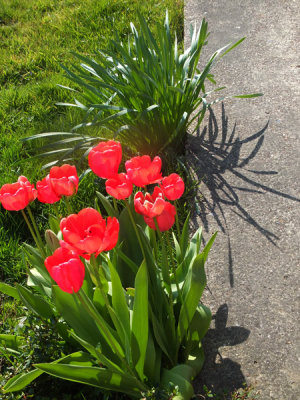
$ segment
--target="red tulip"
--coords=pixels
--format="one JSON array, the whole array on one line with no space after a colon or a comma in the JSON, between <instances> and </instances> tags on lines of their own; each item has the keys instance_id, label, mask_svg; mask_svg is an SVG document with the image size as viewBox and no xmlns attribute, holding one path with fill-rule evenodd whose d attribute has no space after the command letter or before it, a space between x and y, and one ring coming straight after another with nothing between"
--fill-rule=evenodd
<instances>
[{"instance_id":1,"label":"red tulip","mask_svg":"<svg viewBox=\"0 0 300 400\"><path fill-rule=\"evenodd\" d=\"M67 249L60 247L54 251L53 255L46 258L44 263L50 275L53 279L63 291L69 293L78 292L82 286L84 278L85 273L85 269L84 265L76 253Z\"/></svg>"},{"instance_id":2,"label":"red tulip","mask_svg":"<svg viewBox=\"0 0 300 400\"><path fill-rule=\"evenodd\" d=\"M36 183L37 193L37 197L40 202L45 203L52 204L60 200L60 198L55 192L52 187L50 178L49 173L43 180L39 181Z\"/></svg>"},{"instance_id":3,"label":"red tulip","mask_svg":"<svg viewBox=\"0 0 300 400\"><path fill-rule=\"evenodd\" d=\"M163 211L158 217L157 215L156 219L159 229L161 232L169 230L173 225L175 221L176 209L173 205L167 202L166 203ZM146 223L151 229L156 230L154 219L144 216L144 219Z\"/></svg>"},{"instance_id":4,"label":"red tulip","mask_svg":"<svg viewBox=\"0 0 300 400\"><path fill-rule=\"evenodd\" d=\"M88 158L88 162L90 167L95 174L100 177L106 179L112 178L118 173L118 169L122 158L122 152L121 143L117 142L111 140L106 142L101 142L89 152Z\"/></svg>"},{"instance_id":5,"label":"red tulip","mask_svg":"<svg viewBox=\"0 0 300 400\"><path fill-rule=\"evenodd\" d=\"M107 222L104 220L99 212L92 208L85 208L77 214L73 214L61 220L60 227L65 243L61 241L61 246L73 249L80 255L88 259L92 253L96 256L103 251L111 250L116 244L118 240L119 226L119 221L115 218L108 217Z\"/></svg>"},{"instance_id":6,"label":"red tulip","mask_svg":"<svg viewBox=\"0 0 300 400\"><path fill-rule=\"evenodd\" d=\"M166 202L164 198L162 190L156 186L154 189L153 194L145 193L145 197L141 191L135 194L134 201L135 211L140 214L152 218L158 216L163 212Z\"/></svg>"},{"instance_id":7,"label":"red tulip","mask_svg":"<svg viewBox=\"0 0 300 400\"><path fill-rule=\"evenodd\" d=\"M119 200L127 198L131 195L133 187L132 183L127 178L126 174L122 173L120 173L114 177L107 180L105 183L107 193L109 194L113 197Z\"/></svg>"},{"instance_id":8,"label":"red tulip","mask_svg":"<svg viewBox=\"0 0 300 400\"><path fill-rule=\"evenodd\" d=\"M50 170L49 176L52 188L56 194L56 195L60 197L65 196L71 196L77 192L78 188L79 179L77 174L76 167L66 164L65 164L60 167L56 166L52 167Z\"/></svg>"},{"instance_id":9,"label":"red tulip","mask_svg":"<svg viewBox=\"0 0 300 400\"><path fill-rule=\"evenodd\" d=\"M170 200L174 200L178 199L182 196L185 187L182 179L178 174L174 173L172 173L172 174L166 177L164 177L160 186L166 198Z\"/></svg>"},{"instance_id":10,"label":"red tulip","mask_svg":"<svg viewBox=\"0 0 300 400\"><path fill-rule=\"evenodd\" d=\"M17 182L10 184L4 184L0 190L0 200L4 208L8 210L18 211L23 209L31 202L37 197L37 192L33 184L30 183L26 177L20 176Z\"/></svg>"},{"instance_id":11,"label":"red tulip","mask_svg":"<svg viewBox=\"0 0 300 400\"><path fill-rule=\"evenodd\" d=\"M145 155L140 157L134 157L127 161L126 161L125 165L128 177L131 182L137 186L142 187L150 184L159 182L162 178L161 171L161 165L162 163L160 157L156 156L151 163L151 156Z\"/></svg>"}]
</instances>

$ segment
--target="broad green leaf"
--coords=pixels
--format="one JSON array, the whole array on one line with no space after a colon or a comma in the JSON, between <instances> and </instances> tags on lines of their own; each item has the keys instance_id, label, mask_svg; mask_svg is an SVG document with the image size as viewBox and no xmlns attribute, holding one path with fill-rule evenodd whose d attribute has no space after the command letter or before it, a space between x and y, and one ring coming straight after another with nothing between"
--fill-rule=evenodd
<instances>
[{"instance_id":1,"label":"broad green leaf","mask_svg":"<svg viewBox=\"0 0 300 400\"><path fill-rule=\"evenodd\" d=\"M143 258L136 234L136 231L133 226L127 207L121 211L119 218L120 226L119 239L119 243L122 243L122 252L131 260L138 266L142 263ZM122 283L123 287L133 287L134 285L135 274L125 261L120 257L119 258L116 267ZM143 217L135 212L134 209L133 204L129 204L131 211L135 224L144 227L145 223Z\"/></svg>"},{"instance_id":2,"label":"broad green leaf","mask_svg":"<svg viewBox=\"0 0 300 400\"><path fill-rule=\"evenodd\" d=\"M32 287L33 287L38 291L39 291L42 296L46 295L50 298L52 294L52 290L48 283L45 279L39 272L36 268L33 268L29 270L27 282L27 286Z\"/></svg>"},{"instance_id":3,"label":"broad green leaf","mask_svg":"<svg viewBox=\"0 0 300 400\"><path fill-rule=\"evenodd\" d=\"M206 284L206 277L204 267L204 256L202 252L195 258L191 268L191 276L189 281L185 282L183 293L183 303L181 306L178 322L177 335L177 346L179 347L182 341L185 336L194 315L200 299Z\"/></svg>"},{"instance_id":4,"label":"broad green leaf","mask_svg":"<svg viewBox=\"0 0 300 400\"><path fill-rule=\"evenodd\" d=\"M161 351L159 347L155 345L151 332L149 329L149 334L146 353L144 369L145 376L147 376L149 383L154 386L158 384L160 379L161 361Z\"/></svg>"},{"instance_id":5,"label":"broad green leaf","mask_svg":"<svg viewBox=\"0 0 300 400\"><path fill-rule=\"evenodd\" d=\"M58 233L60 230L60 222L58 218L56 216L50 215L48 220L50 228L55 234L59 234Z\"/></svg>"},{"instance_id":6,"label":"broad green leaf","mask_svg":"<svg viewBox=\"0 0 300 400\"><path fill-rule=\"evenodd\" d=\"M208 330L211 322L212 316L210 309L202 304L200 304L197 308L192 320L189 328L190 332L190 337L191 341L195 344L200 342L204 337Z\"/></svg>"},{"instance_id":7,"label":"broad green leaf","mask_svg":"<svg viewBox=\"0 0 300 400\"><path fill-rule=\"evenodd\" d=\"M131 330L131 338L132 358L133 364L142 381L144 377L144 365L147 347L148 337L148 330L149 326L148 321L148 275L145 260L141 265L135 279L135 292Z\"/></svg>"},{"instance_id":8,"label":"broad green leaf","mask_svg":"<svg viewBox=\"0 0 300 400\"><path fill-rule=\"evenodd\" d=\"M42 375L43 371L39 369L35 369L26 373L21 373L15 376L8 381L3 388L5 392L13 392L18 391L23 389L33 381L41 375ZM61 361L72 364L76 364L79 360L86 365L91 365L91 361L89 361L89 357L86 353L80 352L74 353L59 359L48 365L58 363Z\"/></svg>"},{"instance_id":9,"label":"broad green leaf","mask_svg":"<svg viewBox=\"0 0 300 400\"><path fill-rule=\"evenodd\" d=\"M111 204L105 196L99 192L96 192L97 196L101 202L101 203L105 209L109 216L114 217L118 217L118 213L117 212L111 205Z\"/></svg>"},{"instance_id":10,"label":"broad green leaf","mask_svg":"<svg viewBox=\"0 0 300 400\"><path fill-rule=\"evenodd\" d=\"M202 252L203 254L204 259L204 263L206 262L209 252L214 242L217 235L217 232L215 232L210 239L206 245Z\"/></svg>"},{"instance_id":11,"label":"broad green leaf","mask_svg":"<svg viewBox=\"0 0 300 400\"><path fill-rule=\"evenodd\" d=\"M178 386L179 390L179 394L173 397L173 399L180 400L189 400L193 397L194 393L193 387L191 383L192 378L194 375L194 371L191 367L187 365L180 364L170 370L164 369L162 375L161 382L161 386L168 390L169 390L170 384L174 386Z\"/></svg>"},{"instance_id":12,"label":"broad green leaf","mask_svg":"<svg viewBox=\"0 0 300 400\"><path fill-rule=\"evenodd\" d=\"M187 365L191 366L195 371L196 372L196 376L200 372L203 366L205 358L204 353L201 342L198 342L196 347L193 348L190 353L187 361L186 364Z\"/></svg>"},{"instance_id":13,"label":"broad green leaf","mask_svg":"<svg viewBox=\"0 0 300 400\"><path fill-rule=\"evenodd\" d=\"M78 336L89 343L95 347L101 340L101 336L97 327L94 321L86 311L84 307L80 304L74 295L67 293L62 291L58 286L54 285L53 288L54 300L58 311L68 324L72 328Z\"/></svg>"},{"instance_id":14,"label":"broad green leaf","mask_svg":"<svg viewBox=\"0 0 300 400\"><path fill-rule=\"evenodd\" d=\"M20 297L16 288L9 285L3 282L0 282L0 292L1 292L16 299L16 300L20 300Z\"/></svg>"},{"instance_id":15,"label":"broad green leaf","mask_svg":"<svg viewBox=\"0 0 300 400\"><path fill-rule=\"evenodd\" d=\"M32 311L36 314L42 317L47 319L52 317L53 315L53 311L51 307L47 301L42 297L33 293L29 290L18 284L17 285L17 290L21 300L28 309Z\"/></svg>"},{"instance_id":16,"label":"broad green leaf","mask_svg":"<svg viewBox=\"0 0 300 400\"><path fill-rule=\"evenodd\" d=\"M168 337L166 337L165 332L162 326L157 319L156 315L153 312L150 307L150 309L152 326L153 326L153 331L156 341L160 348L165 354L167 356L171 363L173 363L173 359L172 357L173 355L169 353L169 344Z\"/></svg>"},{"instance_id":17,"label":"broad green leaf","mask_svg":"<svg viewBox=\"0 0 300 400\"><path fill-rule=\"evenodd\" d=\"M21 373L17 375L16 375L12 378L4 385L3 389L5 393L8 393L18 391L23 389L33 381L41 375L42 375L43 371L36 369L33 370L26 373Z\"/></svg>"},{"instance_id":18,"label":"broad green leaf","mask_svg":"<svg viewBox=\"0 0 300 400\"><path fill-rule=\"evenodd\" d=\"M23 343L24 345L25 338L21 336L14 335L8 334L0 334L0 346L1 346L9 350L13 350L17 352L21 351L20 350L19 345L20 347Z\"/></svg>"},{"instance_id":19,"label":"broad green leaf","mask_svg":"<svg viewBox=\"0 0 300 400\"><path fill-rule=\"evenodd\" d=\"M182 259L182 256L180 246L174 233L173 231L172 234L172 235L175 247L176 255L177 264L178 263L180 263Z\"/></svg>"},{"instance_id":20,"label":"broad green leaf","mask_svg":"<svg viewBox=\"0 0 300 400\"><path fill-rule=\"evenodd\" d=\"M62 364L52 364L42 363L40 364L36 364L35 367L53 376L64 379L108 390L122 392L135 397L140 397L140 389L138 389L138 381L133 377L127 374L122 375L115 373L103 368Z\"/></svg>"},{"instance_id":21,"label":"broad green leaf","mask_svg":"<svg viewBox=\"0 0 300 400\"><path fill-rule=\"evenodd\" d=\"M183 260L178 266L176 272L176 277L179 283L185 280L190 266L195 258L199 252L202 234L202 227L200 227L195 233L192 238L189 242L188 248L186 252L185 256ZM175 282L173 273L171 276L172 283L174 283Z\"/></svg>"},{"instance_id":22,"label":"broad green leaf","mask_svg":"<svg viewBox=\"0 0 300 400\"><path fill-rule=\"evenodd\" d=\"M107 345L105 351L104 351L106 355L111 356L111 353L117 357L119 361L123 362L125 355L123 348L117 333L98 311L91 300L88 298L83 290L80 291L80 296L82 299L77 298L78 302L80 299L80 303L95 322L104 340L101 344L103 350L106 343ZM107 306L110 312L110 305Z\"/></svg>"},{"instance_id":23,"label":"broad green leaf","mask_svg":"<svg viewBox=\"0 0 300 400\"><path fill-rule=\"evenodd\" d=\"M50 287L51 287L52 282L48 272L45 267L43 258L37 249L33 247L26 243L23 244L24 248L24 251L29 260L31 265L36 268L43 277Z\"/></svg>"},{"instance_id":24,"label":"broad green leaf","mask_svg":"<svg viewBox=\"0 0 300 400\"><path fill-rule=\"evenodd\" d=\"M96 359L101 363L114 372L121 373L123 372L122 368L121 368L116 364L114 363L103 354L102 351L98 345L97 348L96 348L91 345L87 342L82 339L73 332L70 332L72 338L76 341L83 347Z\"/></svg>"},{"instance_id":25,"label":"broad green leaf","mask_svg":"<svg viewBox=\"0 0 300 400\"><path fill-rule=\"evenodd\" d=\"M190 213L189 213L186 219L183 227L182 232L180 239L180 246L182 257L184 257L187 249L188 248L189 238L189 225Z\"/></svg>"},{"instance_id":26,"label":"broad green leaf","mask_svg":"<svg viewBox=\"0 0 300 400\"><path fill-rule=\"evenodd\" d=\"M115 249L118 255L130 268L134 274L135 276L138 270L138 266L128 257L124 254L120 247L116 248Z\"/></svg>"},{"instance_id":27,"label":"broad green leaf","mask_svg":"<svg viewBox=\"0 0 300 400\"><path fill-rule=\"evenodd\" d=\"M128 338L130 337L130 320L128 307L125 296L125 293L120 280L119 276L114 267L110 261L108 261L111 276L112 288L112 305L115 312L123 327L125 333Z\"/></svg>"}]
</instances>

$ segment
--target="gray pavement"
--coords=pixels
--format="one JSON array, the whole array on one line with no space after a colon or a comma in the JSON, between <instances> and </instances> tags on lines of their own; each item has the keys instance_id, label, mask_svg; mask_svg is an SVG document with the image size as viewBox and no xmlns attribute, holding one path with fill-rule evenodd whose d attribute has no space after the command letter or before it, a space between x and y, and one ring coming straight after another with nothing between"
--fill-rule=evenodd
<instances>
[{"instance_id":1,"label":"gray pavement","mask_svg":"<svg viewBox=\"0 0 300 400\"><path fill-rule=\"evenodd\" d=\"M205 303L211 307L215 317L205 343L206 361L203 371L195 382L196 392L205 384L217 390L238 388L245 382L254 385L260 393L259 399L300 400L300 294L299 290L300 276L300 201L299 183L300 179L300 5L299 1L279 1L221 0L217 1L187 0L185 7L186 42L188 42L189 23L205 17L209 24L210 38L204 52L204 60L217 49L246 35L246 40L216 66L214 70L219 86L228 86L228 94L263 92L264 96L256 99L227 101L222 105L216 105L201 126L197 135L190 138L188 146L189 160L198 178L204 178L199 190L197 213L193 222L194 228L203 224L206 240L211 232L218 230L219 234L208 261L207 270L209 290L205 291Z\"/></svg>"}]
</instances>

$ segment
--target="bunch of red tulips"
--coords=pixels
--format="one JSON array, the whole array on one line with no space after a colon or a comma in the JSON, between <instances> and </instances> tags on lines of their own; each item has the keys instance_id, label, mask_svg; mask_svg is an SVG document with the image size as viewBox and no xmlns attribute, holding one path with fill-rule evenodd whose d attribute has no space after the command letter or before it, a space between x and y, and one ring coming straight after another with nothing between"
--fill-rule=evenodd
<instances>
[{"instance_id":1,"label":"bunch of red tulips","mask_svg":"<svg viewBox=\"0 0 300 400\"><path fill-rule=\"evenodd\" d=\"M126 174L118 172L122 157L122 148L120 143L115 141L108 141L100 143L90 151L88 158L90 168L98 176L106 180L105 184L107 193L115 199L124 201L132 195L134 185L145 191L138 190L134 196L134 208L137 213L143 215L146 224L153 230L165 231L170 229L175 222L176 207L167 200L173 201L180 198L184 191L184 183L180 176L174 173L166 177L162 177L161 168L162 164L161 160L157 155L153 160L147 155L134 157L125 162ZM88 260L93 254L96 258L102 251L108 251L115 247L118 241L119 229L119 220L114 217L109 217L105 220L98 211L92 208L85 208L77 214L73 214L61 219L60 224L63 240L59 241L60 246L55 250L53 254L45 259L45 265L50 275L63 291L70 293L78 292L82 285L85 273L85 268L80 256ZM77 193L79 180L75 166L65 164L60 167L52 167L49 174L43 179L36 183L36 188L24 176L20 176L16 183L2 185L0 192L0 201L5 209L17 211L21 210L41 253L45 255L41 238L28 205L37 198L41 202L51 204L57 202L64 196L68 197ZM147 186L156 184L152 194L148 193ZM23 209L27 209L32 221L31 225Z\"/></svg>"}]
</instances>

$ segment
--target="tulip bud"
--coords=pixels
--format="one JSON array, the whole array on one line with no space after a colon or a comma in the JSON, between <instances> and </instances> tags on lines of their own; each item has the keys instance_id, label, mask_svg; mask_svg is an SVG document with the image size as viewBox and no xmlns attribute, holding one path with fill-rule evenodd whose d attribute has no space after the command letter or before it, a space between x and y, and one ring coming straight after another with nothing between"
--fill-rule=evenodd
<instances>
[{"instance_id":1,"label":"tulip bud","mask_svg":"<svg viewBox=\"0 0 300 400\"><path fill-rule=\"evenodd\" d=\"M45 231L45 239L48 246L52 253L53 252L60 247L60 245L59 240L55 234L52 230L49 229Z\"/></svg>"}]
</instances>

